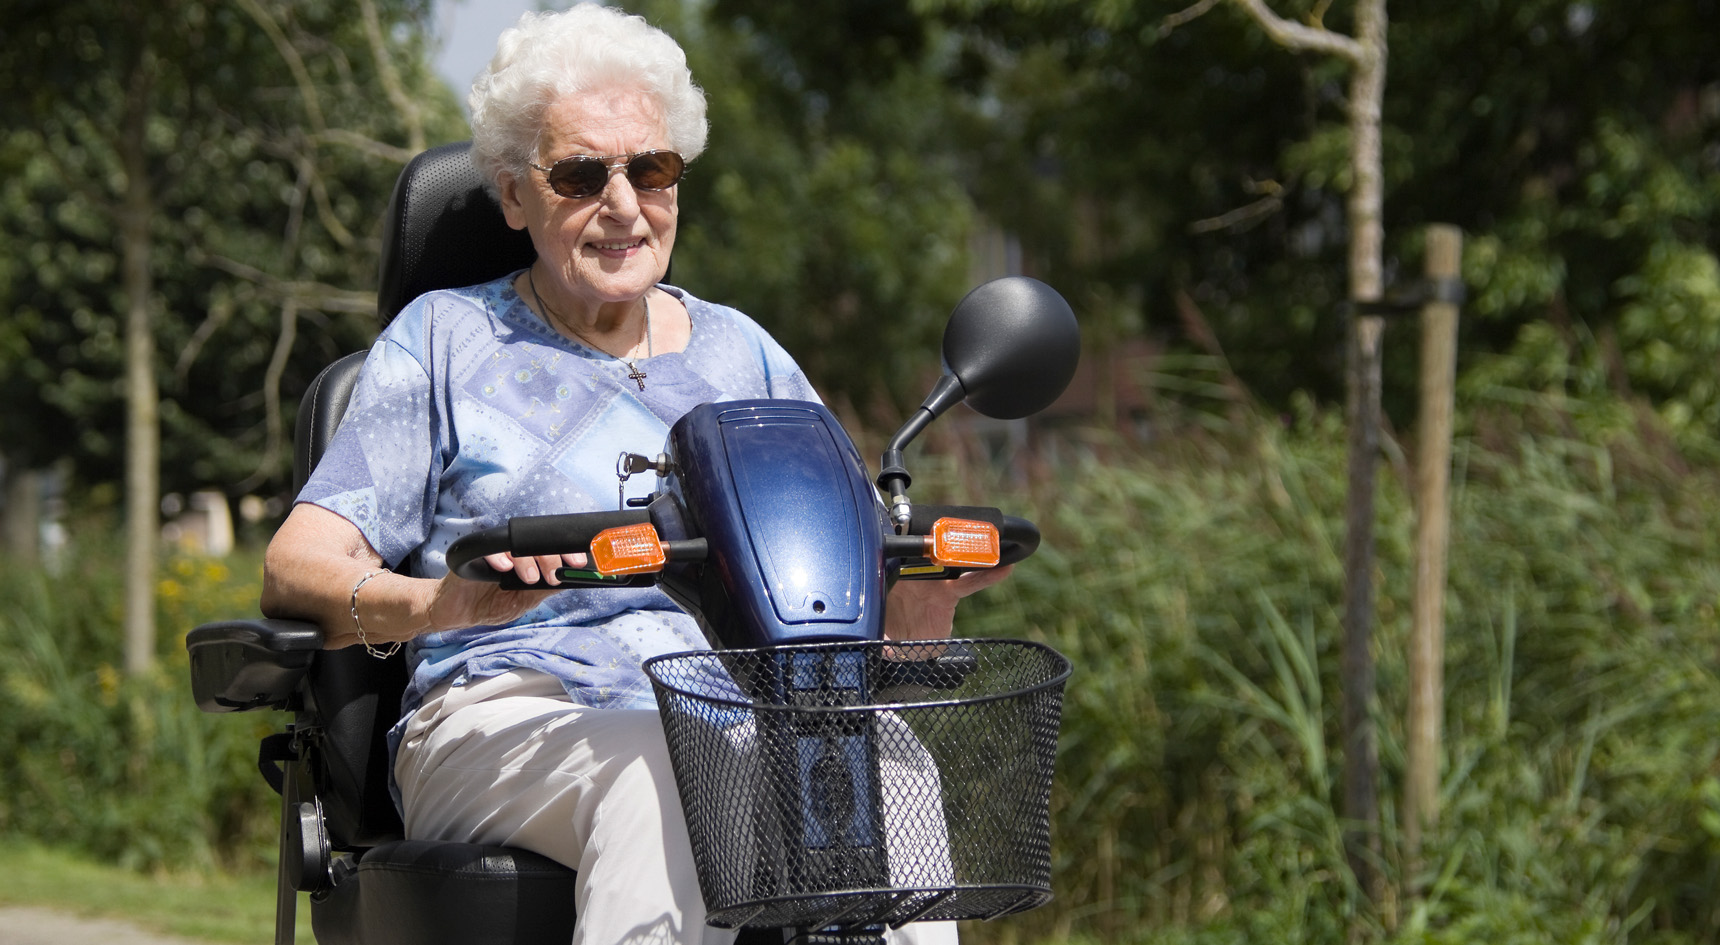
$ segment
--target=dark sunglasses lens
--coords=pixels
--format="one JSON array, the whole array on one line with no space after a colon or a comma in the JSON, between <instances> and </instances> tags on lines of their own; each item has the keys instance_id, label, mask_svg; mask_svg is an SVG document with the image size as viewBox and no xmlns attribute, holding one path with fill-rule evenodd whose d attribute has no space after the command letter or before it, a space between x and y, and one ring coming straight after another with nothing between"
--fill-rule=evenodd
<instances>
[{"instance_id":1,"label":"dark sunglasses lens","mask_svg":"<svg viewBox=\"0 0 1720 945\"><path fill-rule=\"evenodd\" d=\"M595 157L577 156L559 160L551 169L547 175L548 182L553 190L562 197L578 199L591 196L602 191L607 182L608 170L602 161Z\"/></svg>"},{"instance_id":2,"label":"dark sunglasses lens","mask_svg":"<svg viewBox=\"0 0 1720 945\"><path fill-rule=\"evenodd\" d=\"M599 157L581 155L565 158L557 162L547 174L548 183L556 193L566 198L581 199L600 193L607 185L610 168ZM627 177L635 188L655 191L674 186L682 176L685 161L673 151L653 151L635 155L626 166Z\"/></svg>"},{"instance_id":3,"label":"dark sunglasses lens","mask_svg":"<svg viewBox=\"0 0 1720 945\"><path fill-rule=\"evenodd\" d=\"M675 185L683 174L684 162L679 155L670 151L653 151L637 155L627 165L627 177L634 187L649 190L662 190Z\"/></svg>"}]
</instances>

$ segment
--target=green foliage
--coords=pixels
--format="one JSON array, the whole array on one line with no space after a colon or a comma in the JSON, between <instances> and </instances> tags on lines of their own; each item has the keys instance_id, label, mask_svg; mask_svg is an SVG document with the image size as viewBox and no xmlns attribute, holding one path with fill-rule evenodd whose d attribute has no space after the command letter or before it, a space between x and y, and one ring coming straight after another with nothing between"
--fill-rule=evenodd
<instances>
[{"instance_id":1,"label":"green foliage","mask_svg":"<svg viewBox=\"0 0 1720 945\"><path fill-rule=\"evenodd\" d=\"M756 318L791 351L827 399L870 407L881 398L893 413L919 397L925 352L934 349L945 317L967 288L967 247L973 213L947 145L948 127L957 115L912 17L855 13L843 30L780 4L724 0L695 18L680 4L643 2L631 4L684 42L695 78L709 94L710 145L681 184L682 212L672 279L704 297L736 306ZM842 67L853 57L871 57L865 71ZM892 344L876 343L886 330Z\"/></svg>"},{"instance_id":2,"label":"green foliage","mask_svg":"<svg viewBox=\"0 0 1720 945\"><path fill-rule=\"evenodd\" d=\"M257 739L279 724L265 713L213 720L191 702L182 632L163 642L156 671L129 678L115 669L122 661L117 632L124 590L117 569L61 574L12 569L0 577L0 646L10 655L0 674L0 782L15 787L0 798L0 834L36 838L132 867L207 868L216 865L254 867L271 859L277 819L274 798L255 770ZM253 612L260 585L260 563L251 557L227 562L177 557L166 564L158 586L158 620L183 631L200 622ZM98 560L98 549L113 542L88 536L69 560Z\"/></svg>"},{"instance_id":3,"label":"green foliage","mask_svg":"<svg viewBox=\"0 0 1720 945\"><path fill-rule=\"evenodd\" d=\"M1720 392L1713 367L1720 359L1720 261L1706 247L1670 242L1652 247L1640 273L1621 279L1618 288L1625 301L1620 317L1620 338L1627 352L1626 366L1633 381L1660 396L1663 416L1680 432L1702 432L1720 429Z\"/></svg>"},{"instance_id":4,"label":"green foliage","mask_svg":"<svg viewBox=\"0 0 1720 945\"><path fill-rule=\"evenodd\" d=\"M145 4L92 0L25 0L5 13L8 41L0 51L0 309L6 311L0 349L22 356L0 358L0 395L15 407L0 422L8 458L26 469L69 458L83 482L109 480L123 464L125 330L130 258L142 268L157 353L164 490L181 492L216 485L236 493L284 485L289 462L285 437L297 395L324 363L369 342L376 326L364 292L374 287L381 215L407 143L417 136L435 144L464 134L453 100L428 68L425 5L417 0L373 0L379 27L374 43L356 5L293 0L223 3L190 0ZM124 221L141 214L147 222L144 243L123 241ZM408 97L409 109L392 104L385 88L393 80Z\"/></svg>"},{"instance_id":5,"label":"green foliage","mask_svg":"<svg viewBox=\"0 0 1720 945\"><path fill-rule=\"evenodd\" d=\"M1140 332L1172 346L1211 347L1187 322L1197 310L1248 387L1279 410L1299 391L1334 403L1342 394L1341 302L1346 296L1344 203L1350 187L1345 65L1335 59L1279 49L1234 4L1202 5L1170 0L888 0L870 5L890 30L937 50L952 104L965 117L944 136L980 215L1020 235L1029 269L1066 293L1099 343ZM1387 270L1403 281L1420 269L1420 229L1437 221L1462 226L1472 243L1465 272L1474 299L1464 321L1463 360L1513 350L1521 333L1543 323L1600 339L1619 366L1612 388L1666 398L1674 425L1711 410L1700 346L1685 360L1639 349L1701 330L1688 324L1703 307L1701 257L1711 256L1720 208L1720 153L1712 147L1720 106L1712 63L1720 53L1715 0L1670 4L1540 1L1454 5L1436 0L1392 0L1383 122ZM1387 407L1400 422L1410 418L1414 360L1388 345ZM1351 4L1281 1L1270 5L1284 18L1347 31ZM807 23L759 16L754 21L792 49L824 52ZM920 17L918 35L899 23L903 8Z\"/></svg>"},{"instance_id":6,"label":"green foliage","mask_svg":"<svg viewBox=\"0 0 1720 945\"><path fill-rule=\"evenodd\" d=\"M1720 683L1713 669L1720 584L1720 468L1690 465L1649 412L1518 392L1505 410L1497 389L1459 442L1447 613L1446 730L1442 823L1427 845L1426 897L1390 917L1369 907L1345 865L1338 802L1338 644L1345 467L1333 418L1304 408L1288 426L1260 421L1161 440L1150 457L1110 453L1018 500L1046 531L1046 546L1005 585L969 603L962 634L1029 636L1051 642L1073 659L1054 803L1057 901L1019 921L1035 934L1107 942L1343 941L1358 920L1375 941L1647 942L1713 940L1716 876ZM1395 851L1394 802L1400 792L1413 515L1398 476L1387 474L1378 499L1377 656L1388 876L1407 884Z\"/></svg>"}]
</instances>

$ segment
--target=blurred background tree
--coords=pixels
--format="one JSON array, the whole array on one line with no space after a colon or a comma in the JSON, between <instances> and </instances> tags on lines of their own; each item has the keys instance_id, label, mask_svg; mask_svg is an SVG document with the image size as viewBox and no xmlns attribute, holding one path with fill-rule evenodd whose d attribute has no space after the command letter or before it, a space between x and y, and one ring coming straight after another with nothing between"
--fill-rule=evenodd
<instances>
[{"instance_id":1,"label":"blurred background tree","mask_svg":"<svg viewBox=\"0 0 1720 945\"><path fill-rule=\"evenodd\" d=\"M288 461L289 412L309 378L334 355L366 343L374 329L373 286L379 213L400 164L428 140L459 134L452 98L427 68L424 3L363 0L357 6L256 1L143 3L30 1L10 7L0 62L0 107L4 112L0 301L7 312L0 391L16 408L0 419L8 470L21 474L55 461L69 465L75 490L112 501L116 469L126 469L128 669L139 670L151 659L155 536L160 495L219 484L236 495L280 482Z\"/></svg>"},{"instance_id":2,"label":"blurred background tree","mask_svg":"<svg viewBox=\"0 0 1720 945\"><path fill-rule=\"evenodd\" d=\"M1341 395L1345 161L1342 68L1317 56L1284 54L1230 4L1126 0L859 0L794 7L744 0L639 0L633 6L681 38L711 99L712 146L687 176L677 282L753 313L778 334L834 399L863 406L918 398L897 388L921 363L943 313L976 278L974 243L1000 232L1022 247L1017 267L1051 281L1073 299L1096 348L1142 337L1170 347L1221 352L1248 392L1278 410L1299 392L1331 404ZM1720 421L1720 392L1695 369L1720 349L1713 248L1720 203L1720 80L1711 29L1718 0L1649 6L1616 1L1449 5L1400 0L1391 6L1391 82L1386 101L1388 272L1414 265L1422 223L1449 220L1469 233L1465 365L1503 354L1523 381L1589 384L1652 396L1676 424ZM355 6L263 0L205 6L186 0L138 22L185 48L154 56L158 104L150 128L157 335L167 489L280 490L286 481L281 416L317 362L365 341L379 211L402 156L465 133L451 94L431 74L426 0L375 0ZM71 455L83 484L110 482L120 456L121 256L109 220L126 183L114 142L126 105L127 5L31 0L9 7L5 93L3 302L1 386L21 409L4 419L6 451L23 468ZM1391 417L1407 419L1413 352L1396 345L1386 384ZM1280 15L1347 26L1348 3L1280 3Z\"/></svg>"},{"instance_id":3,"label":"blurred background tree","mask_svg":"<svg viewBox=\"0 0 1720 945\"><path fill-rule=\"evenodd\" d=\"M632 7L682 38L695 76L710 98L711 143L683 184L681 227L673 279L704 297L732 304L758 318L797 358L829 400L855 406L879 427L891 423L923 396L921 383L948 311L967 289L972 207L949 128L961 119L964 102L945 88L936 52L921 39L926 27L903 4L833 4L816 16L792 5L721 0L707 7L670 0L647 0Z\"/></svg>"}]
</instances>

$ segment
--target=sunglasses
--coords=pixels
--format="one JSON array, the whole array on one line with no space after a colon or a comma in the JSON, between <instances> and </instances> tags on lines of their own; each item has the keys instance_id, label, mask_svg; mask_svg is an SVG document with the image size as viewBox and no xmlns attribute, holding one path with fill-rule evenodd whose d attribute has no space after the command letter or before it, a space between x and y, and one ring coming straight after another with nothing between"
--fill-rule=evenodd
<instances>
[{"instance_id":1,"label":"sunglasses","mask_svg":"<svg viewBox=\"0 0 1720 945\"><path fill-rule=\"evenodd\" d=\"M607 185L611 169L623 167L629 183L637 190L660 191L676 185L682 177L685 163L680 154L669 150L650 150L631 154L601 156L577 155L564 158L547 167L529 162L530 166L544 173L548 184L560 196L572 199L582 199L601 193Z\"/></svg>"}]
</instances>

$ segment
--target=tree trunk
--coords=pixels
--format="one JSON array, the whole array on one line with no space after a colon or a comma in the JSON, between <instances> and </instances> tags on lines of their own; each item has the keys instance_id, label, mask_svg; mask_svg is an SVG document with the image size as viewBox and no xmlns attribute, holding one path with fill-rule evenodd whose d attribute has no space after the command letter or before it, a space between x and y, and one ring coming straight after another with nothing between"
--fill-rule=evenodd
<instances>
[{"instance_id":1,"label":"tree trunk","mask_svg":"<svg viewBox=\"0 0 1720 945\"><path fill-rule=\"evenodd\" d=\"M1381 145L1381 123L1386 74L1386 0L1360 0L1356 12L1357 37L1362 51L1351 78L1348 108L1353 183L1348 199L1350 298L1356 301L1377 301L1382 295L1383 195Z\"/></svg>"},{"instance_id":2,"label":"tree trunk","mask_svg":"<svg viewBox=\"0 0 1720 945\"><path fill-rule=\"evenodd\" d=\"M1378 830L1378 751L1372 716L1375 693L1375 668L1371 645L1374 604L1372 574L1374 563L1375 480L1378 463L1383 318L1376 316L1358 316L1353 319L1349 356L1349 438L1342 649L1343 816L1346 822L1345 844L1350 865L1363 891L1371 901L1378 902L1382 884L1376 866L1380 861L1381 847Z\"/></svg>"},{"instance_id":3,"label":"tree trunk","mask_svg":"<svg viewBox=\"0 0 1720 945\"><path fill-rule=\"evenodd\" d=\"M1377 466L1382 318L1361 313L1360 303L1375 302L1383 295L1381 121L1387 57L1385 0L1356 0L1356 36L1349 37L1310 23L1287 20L1275 14L1265 0L1235 0L1275 41L1289 48L1340 56L1353 67L1348 104L1352 182L1347 204L1349 231L1349 298L1356 313L1349 327L1349 489L1346 523L1342 674L1344 767L1342 816L1346 819L1345 842L1349 863L1365 895L1378 906L1388 928L1395 923L1379 864L1383 861L1378 809L1378 752L1373 723L1375 676L1372 650L1374 537L1373 530L1375 475ZM1365 936L1367 929L1360 915L1349 931L1352 942Z\"/></svg>"},{"instance_id":4,"label":"tree trunk","mask_svg":"<svg viewBox=\"0 0 1720 945\"><path fill-rule=\"evenodd\" d=\"M127 405L126 442L126 524L124 654L126 672L137 675L153 665L155 645L154 592L159 524L159 403L155 375L155 349L152 320L151 222L154 210L147 164L146 138L153 59L145 47L139 53L131 73L119 150L127 179L119 219L124 291L126 301L125 396Z\"/></svg>"},{"instance_id":5,"label":"tree trunk","mask_svg":"<svg viewBox=\"0 0 1720 945\"><path fill-rule=\"evenodd\" d=\"M1378 865L1382 858L1378 803L1379 757L1372 716L1376 696L1372 637L1374 601L1372 584L1375 470L1377 466L1382 318L1357 314L1352 323L1350 395L1351 451L1349 470L1350 512L1347 518L1343 664L1344 815L1350 826L1347 847L1350 863L1365 896L1381 905L1385 891ZM1350 232L1350 299L1357 303L1376 301L1382 296L1382 188L1380 128L1386 65L1386 0L1360 0L1356 13L1356 38L1362 47L1350 83L1349 119L1353 184L1347 201Z\"/></svg>"}]
</instances>

